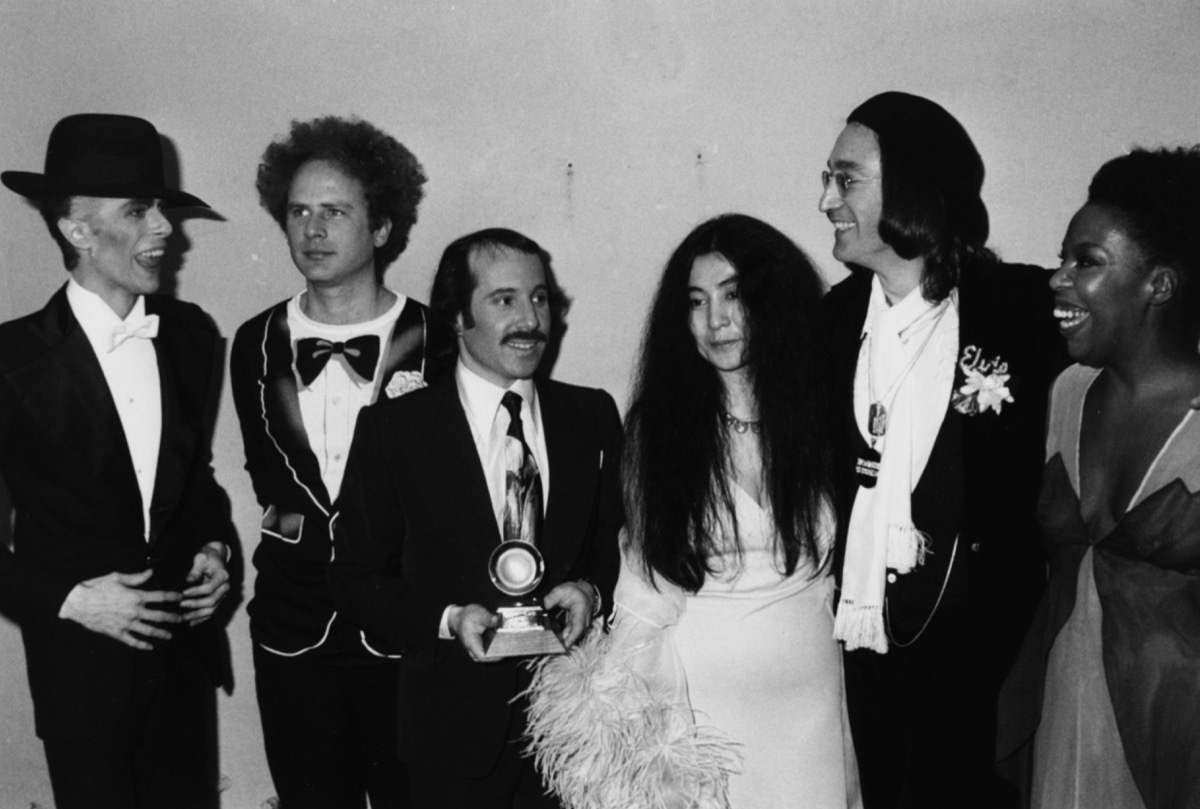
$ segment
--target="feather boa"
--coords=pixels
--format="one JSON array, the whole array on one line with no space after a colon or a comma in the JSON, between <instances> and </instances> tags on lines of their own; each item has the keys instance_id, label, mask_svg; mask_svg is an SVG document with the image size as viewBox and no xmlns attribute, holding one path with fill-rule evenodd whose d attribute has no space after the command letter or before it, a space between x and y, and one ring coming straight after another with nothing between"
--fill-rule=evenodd
<instances>
[{"instance_id":1,"label":"feather boa","mask_svg":"<svg viewBox=\"0 0 1200 809\"><path fill-rule=\"evenodd\" d=\"M526 748L551 789L569 809L728 809L728 775L740 771L741 756L737 745L717 728L695 725L691 707L669 688L656 688L638 673L631 660L639 649L623 649L613 644L611 636L595 628L567 655L546 657L534 664L534 679L527 693L530 700Z\"/></svg>"}]
</instances>

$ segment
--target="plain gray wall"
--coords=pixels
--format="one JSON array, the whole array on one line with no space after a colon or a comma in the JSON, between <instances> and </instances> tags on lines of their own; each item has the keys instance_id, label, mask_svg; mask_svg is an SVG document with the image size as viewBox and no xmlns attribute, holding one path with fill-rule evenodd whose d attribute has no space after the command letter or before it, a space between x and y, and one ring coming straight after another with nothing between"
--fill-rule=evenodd
<instances>
[{"instance_id":1,"label":"plain gray wall","mask_svg":"<svg viewBox=\"0 0 1200 809\"><path fill-rule=\"evenodd\" d=\"M829 256L832 230L816 209L819 172L848 111L876 91L901 89L933 97L962 120L985 158L993 244L1005 258L1052 266L1066 224L1100 163L1131 146L1200 142L1200 5L1193 0L779 0L703 0L408 2L377 0L104 0L0 0L0 169L40 170L49 129L65 114L96 111L135 114L151 119L177 148L183 187L207 200L225 220L191 219L182 226L189 244L177 294L208 309L228 339L242 321L300 288L280 231L258 205L252 182L258 156L293 118L355 113L396 135L419 157L431 179L410 247L388 274L389 284L424 301L440 251L451 239L482 226L507 225L531 234L553 254L559 278L576 300L556 377L609 389L623 404L645 309L663 261L691 227L710 215L735 209L764 218L795 238L835 281L842 272ZM40 745L34 735L19 632L0 618L0 806L52 806ZM244 610L230 626L237 688L220 702L224 807L255 809L273 794L262 751ZM36 213L9 191L0 189L0 321L37 309L67 277ZM214 445L216 474L229 493L246 555L257 545L258 512L245 471L232 403L226 387Z\"/></svg>"}]
</instances>

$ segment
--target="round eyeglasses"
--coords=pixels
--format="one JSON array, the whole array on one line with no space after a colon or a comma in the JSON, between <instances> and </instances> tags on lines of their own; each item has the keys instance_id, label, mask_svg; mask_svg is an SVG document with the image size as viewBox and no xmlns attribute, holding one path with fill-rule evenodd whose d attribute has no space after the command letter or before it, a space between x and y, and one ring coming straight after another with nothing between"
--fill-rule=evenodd
<instances>
[{"instance_id":1,"label":"round eyeglasses","mask_svg":"<svg viewBox=\"0 0 1200 809\"><path fill-rule=\"evenodd\" d=\"M845 194L856 184L874 181L880 179L877 177L853 177L839 170L834 171L824 170L821 173L821 182L823 190L827 190L831 180L832 180L840 194Z\"/></svg>"}]
</instances>

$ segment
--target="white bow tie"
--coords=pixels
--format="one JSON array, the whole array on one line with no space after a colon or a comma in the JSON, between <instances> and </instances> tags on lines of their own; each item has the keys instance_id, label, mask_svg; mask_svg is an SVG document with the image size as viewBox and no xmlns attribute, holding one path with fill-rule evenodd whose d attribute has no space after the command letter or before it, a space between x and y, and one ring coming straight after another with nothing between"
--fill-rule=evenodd
<instances>
[{"instance_id":1,"label":"white bow tie","mask_svg":"<svg viewBox=\"0 0 1200 809\"><path fill-rule=\"evenodd\" d=\"M140 321L122 322L113 327L111 334L109 352L113 351L128 339L133 338L151 339L157 337L159 326L159 316L155 314L150 314Z\"/></svg>"}]
</instances>

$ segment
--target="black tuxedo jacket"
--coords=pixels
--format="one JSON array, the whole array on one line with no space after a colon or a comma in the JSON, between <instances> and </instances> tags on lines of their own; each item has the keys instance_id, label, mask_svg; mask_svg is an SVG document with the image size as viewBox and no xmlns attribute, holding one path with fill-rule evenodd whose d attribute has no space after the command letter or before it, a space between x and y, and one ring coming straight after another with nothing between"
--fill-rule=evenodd
<instances>
[{"instance_id":1,"label":"black tuxedo jacket","mask_svg":"<svg viewBox=\"0 0 1200 809\"><path fill-rule=\"evenodd\" d=\"M82 581L115 572L132 573L154 568L145 589L182 590L195 553L208 541L231 542L226 500L211 473L205 418L213 396L220 353L218 336L208 317L198 307L166 298L146 297L146 312L160 315L160 332L154 340L161 384L162 426L156 481L151 504L149 542L145 539L141 496L119 416L96 355L67 302L64 285L43 310L0 325L0 461L16 514L12 551L0 545L0 609L21 624L37 730L42 738L82 738L110 727L123 713L136 668L141 676L162 657L160 652L139 651L57 615L68 593ZM174 628L175 642L198 644L210 655L216 654L217 632L209 622L196 629Z\"/></svg>"},{"instance_id":2,"label":"black tuxedo jacket","mask_svg":"<svg viewBox=\"0 0 1200 809\"><path fill-rule=\"evenodd\" d=\"M373 656L357 629L339 619L327 581L329 564L333 556L332 519L334 512L302 419L285 300L247 321L236 333L231 356L231 384L243 438L247 469L263 513L261 541L253 556L257 572L254 598L248 606L253 640L269 650L291 656L302 653ZM375 384L377 397L397 372L406 373L410 379L424 375L426 307L408 298L397 321Z\"/></svg>"},{"instance_id":3,"label":"black tuxedo jacket","mask_svg":"<svg viewBox=\"0 0 1200 809\"><path fill-rule=\"evenodd\" d=\"M913 493L913 518L917 527L932 536L931 552L923 565L885 585L893 637L902 643L913 639L928 619L946 582L943 608L969 603L979 611L996 649L1003 648L1002 659L1015 655L1044 586L1046 566L1034 516L1044 452L1044 429L1050 384L1066 362L1065 348L1053 322L1049 272L1027 265L996 264L965 271L959 285L959 361L953 390L964 385L963 363L974 356L1007 362L1012 403L1003 403L1002 410L963 415L945 401L947 412L928 464ZM854 467L859 453L867 447L853 416L853 382L870 291L871 273L859 269L829 292L822 303L823 331L831 342L825 357L829 365L839 523L836 570L840 580L850 510L858 488Z\"/></svg>"},{"instance_id":4,"label":"black tuxedo jacket","mask_svg":"<svg viewBox=\"0 0 1200 809\"><path fill-rule=\"evenodd\" d=\"M512 660L484 664L472 662L456 640L438 640L439 625L445 606L477 603L494 607L500 598L489 579L486 562L501 540L486 483L453 373L447 373L424 390L362 410L338 507L333 583L338 602L378 645L403 651L399 698L400 758L423 768L474 778L490 772L506 741L514 699L530 679L524 663ZM599 588L605 605L610 605L619 565L618 532L623 520L618 474L622 435L617 408L607 392L540 380L537 387L550 471L550 488L540 545L546 565L539 596L564 581L587 579Z\"/></svg>"}]
</instances>

